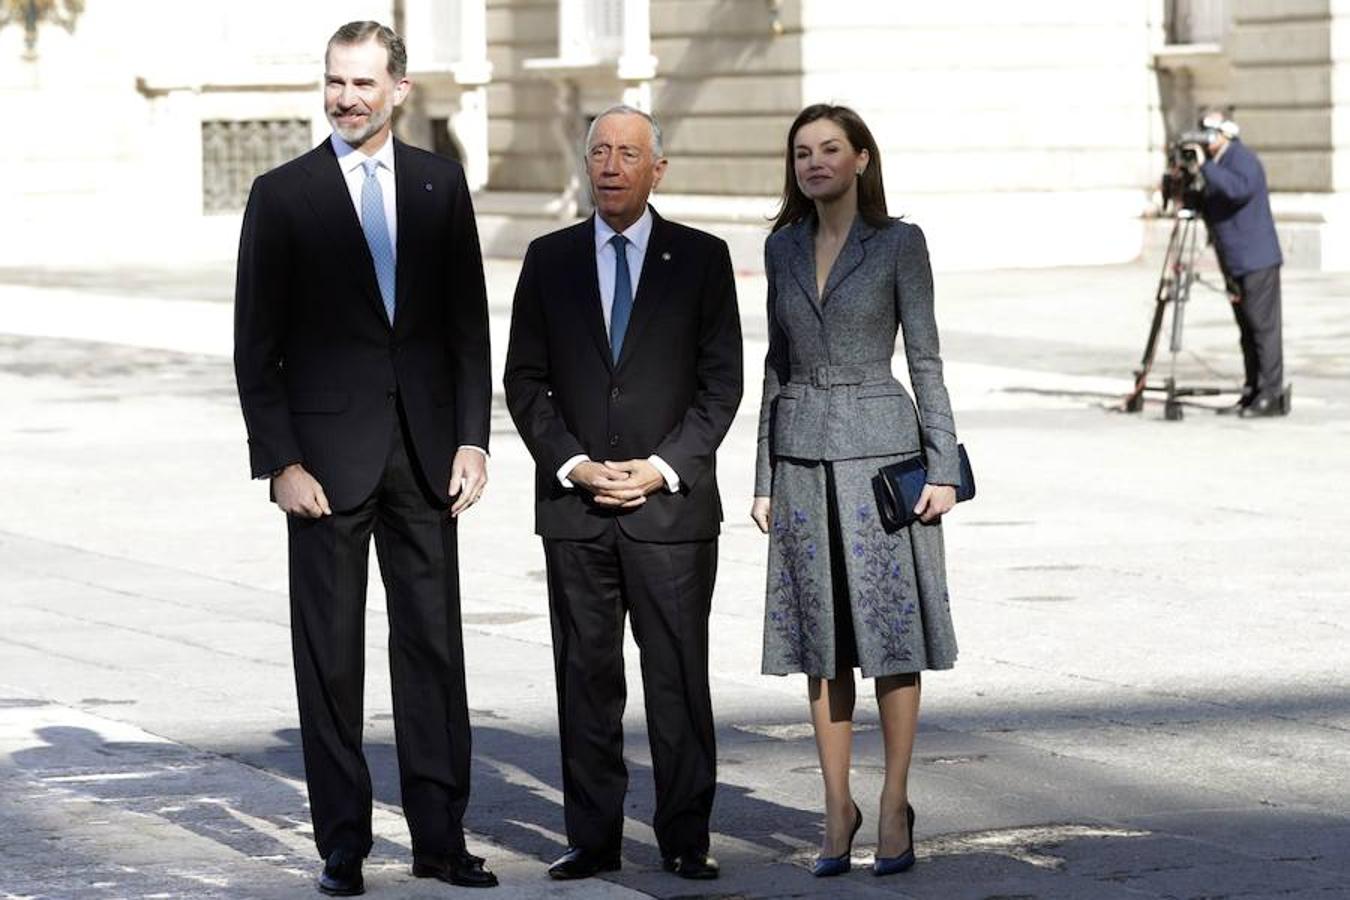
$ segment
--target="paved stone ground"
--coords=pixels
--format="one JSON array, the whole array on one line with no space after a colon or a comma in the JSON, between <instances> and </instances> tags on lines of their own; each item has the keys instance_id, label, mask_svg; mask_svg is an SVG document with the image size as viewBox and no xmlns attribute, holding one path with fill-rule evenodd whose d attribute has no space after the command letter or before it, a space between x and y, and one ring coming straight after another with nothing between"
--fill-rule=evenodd
<instances>
[{"instance_id":1,"label":"paved stone ground","mask_svg":"<svg viewBox=\"0 0 1350 900\"><path fill-rule=\"evenodd\" d=\"M498 404L489 496L463 524L465 634L476 741L471 843L504 878L496 897L1350 898L1350 653L1345 619L1350 551L1350 276L1286 274L1286 348L1296 412L1289 420L1246 422L1190 410L1184 422L1165 422L1155 404L1134 417L1105 409L1128 385L1151 310L1156 271L1134 267L939 275L939 310L958 425L980 476L980 497L948 518L947 535L961 659L956 671L930 676L913 778L920 863L907 875L874 880L863 867L874 845L880 750L874 707L859 703L855 790L865 815L853 875L822 883L803 870L819 841L821 792L800 679L758 675L765 544L748 520L762 320L763 279L741 278L749 396L720 457L727 516L711 646L721 759L713 852L725 866L720 882L688 884L661 873L649 826L652 798L637 669L631 671L629 816L622 873L582 884L550 884L543 870L563 842L542 556L530 528L530 462ZM309 833L290 672L282 522L247 473L230 367L229 266L186 269L0 272L0 898L260 898L308 896L317 865ZM408 836L398 811L381 590L374 585L369 603L367 745L376 779L378 840L366 874L371 896L407 898L456 894L408 876ZM1189 314L1182 378L1232 385L1237 378L1236 330L1222 297L1199 288ZM495 363L500 367L516 263L490 264Z\"/></svg>"}]
</instances>

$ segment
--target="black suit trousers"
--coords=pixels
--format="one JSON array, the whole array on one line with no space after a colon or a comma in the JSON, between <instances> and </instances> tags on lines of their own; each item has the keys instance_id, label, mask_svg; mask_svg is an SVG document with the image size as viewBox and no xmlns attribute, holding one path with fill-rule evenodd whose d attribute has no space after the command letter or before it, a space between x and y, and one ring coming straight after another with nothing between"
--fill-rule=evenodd
<instances>
[{"instance_id":1,"label":"black suit trousers","mask_svg":"<svg viewBox=\"0 0 1350 900\"><path fill-rule=\"evenodd\" d=\"M322 858L339 848L366 855L371 847L371 780L362 750L365 606L370 539L373 535L387 598L393 707L402 801L416 853L442 855L463 849L462 819L469 793L470 739L460 616L456 528L445 507L433 499L410 452L402 414L397 418L385 467L375 491L358 507L318 519L289 518L290 585L293 647L304 759L316 840Z\"/></svg>"},{"instance_id":2,"label":"black suit trousers","mask_svg":"<svg viewBox=\"0 0 1350 900\"><path fill-rule=\"evenodd\" d=\"M717 561L716 540L656 544L633 540L612 520L599 537L589 540L544 539L553 640L564 783L566 828L569 844L602 854L618 853L621 844L627 772L623 757L622 719L626 700L623 653L625 611L631 615L634 637L639 646L648 730L656 792L655 832L663 858L708 851L709 821L715 790L715 737L708 679L708 619Z\"/></svg>"},{"instance_id":3,"label":"black suit trousers","mask_svg":"<svg viewBox=\"0 0 1350 900\"><path fill-rule=\"evenodd\" d=\"M1274 266L1229 279L1229 289L1241 298L1233 307L1238 326L1244 365L1244 394L1251 397L1260 396L1278 398L1284 391L1284 379L1282 355L1282 311L1280 266Z\"/></svg>"}]
</instances>

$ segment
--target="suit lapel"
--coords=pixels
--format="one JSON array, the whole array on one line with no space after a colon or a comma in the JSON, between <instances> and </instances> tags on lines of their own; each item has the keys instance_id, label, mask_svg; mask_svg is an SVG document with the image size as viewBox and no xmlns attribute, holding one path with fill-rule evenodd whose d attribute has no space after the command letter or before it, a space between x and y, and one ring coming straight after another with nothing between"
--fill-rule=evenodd
<instances>
[{"instance_id":1,"label":"suit lapel","mask_svg":"<svg viewBox=\"0 0 1350 900\"><path fill-rule=\"evenodd\" d=\"M305 168L311 177L307 189L307 197L313 211L325 230L329 232L334 244L333 259L344 261L350 267L353 278L361 287L382 322L388 323L375 272L372 258L346 183L330 141L326 140L306 157Z\"/></svg>"},{"instance_id":2,"label":"suit lapel","mask_svg":"<svg viewBox=\"0 0 1350 900\"><path fill-rule=\"evenodd\" d=\"M816 315L821 316L821 306L817 291L817 282L815 268L815 252L812 238L813 230L810 219L793 224L794 250L790 257L789 267Z\"/></svg>"},{"instance_id":3,"label":"suit lapel","mask_svg":"<svg viewBox=\"0 0 1350 900\"><path fill-rule=\"evenodd\" d=\"M670 287L672 267L681 264L671 245L672 231L661 217L652 209L653 222L634 300L634 304L618 362L619 369L630 358L643 333L667 296Z\"/></svg>"},{"instance_id":4,"label":"suit lapel","mask_svg":"<svg viewBox=\"0 0 1350 900\"><path fill-rule=\"evenodd\" d=\"M574 255L580 268L578 276L573 283L577 286L575 297L578 315L585 324L585 328L589 332L608 368L613 368L612 356L604 321L598 278L595 241L595 222L593 216L575 228L576 248Z\"/></svg>"},{"instance_id":5,"label":"suit lapel","mask_svg":"<svg viewBox=\"0 0 1350 900\"><path fill-rule=\"evenodd\" d=\"M864 243L874 234L875 230L863 220L861 216L856 216L844 245L834 263L829 274L824 293L819 302L822 307L827 303L834 290L856 269L861 265L865 257Z\"/></svg>"},{"instance_id":6,"label":"suit lapel","mask_svg":"<svg viewBox=\"0 0 1350 900\"><path fill-rule=\"evenodd\" d=\"M414 254L404 251L409 247L413 230L417 227L427 203L434 196L431 190L431 182L427 179L416 155L410 152L401 141L395 140L394 146L396 197L397 235L395 287L395 325L403 320L402 313L412 293L411 289L414 278Z\"/></svg>"}]
</instances>

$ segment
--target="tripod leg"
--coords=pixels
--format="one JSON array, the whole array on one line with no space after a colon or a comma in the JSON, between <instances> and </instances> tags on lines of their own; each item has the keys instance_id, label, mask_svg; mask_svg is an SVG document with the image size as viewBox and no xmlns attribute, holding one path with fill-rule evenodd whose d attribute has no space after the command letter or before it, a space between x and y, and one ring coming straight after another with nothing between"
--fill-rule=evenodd
<instances>
[{"instance_id":1,"label":"tripod leg","mask_svg":"<svg viewBox=\"0 0 1350 900\"><path fill-rule=\"evenodd\" d=\"M1185 292L1179 292L1178 298L1174 305L1170 332L1169 349L1172 359L1173 374L1175 374L1175 365L1176 355L1181 351L1182 347L1186 301Z\"/></svg>"},{"instance_id":2,"label":"tripod leg","mask_svg":"<svg viewBox=\"0 0 1350 900\"><path fill-rule=\"evenodd\" d=\"M1179 267L1177 276L1175 304L1169 348L1173 356L1173 365L1175 369L1175 356L1182 350L1184 327L1184 312L1195 276L1195 262L1198 252L1196 220L1188 219L1184 223L1181 253L1179 255Z\"/></svg>"},{"instance_id":3,"label":"tripod leg","mask_svg":"<svg viewBox=\"0 0 1350 900\"><path fill-rule=\"evenodd\" d=\"M1178 399L1178 391L1174 374L1165 380L1166 395L1164 403L1164 418L1168 421L1178 421L1183 418L1184 412L1182 404Z\"/></svg>"},{"instance_id":4,"label":"tripod leg","mask_svg":"<svg viewBox=\"0 0 1350 900\"><path fill-rule=\"evenodd\" d=\"M1181 262L1182 236L1182 220L1178 219L1174 224L1169 239L1155 296L1155 307L1139 369L1136 370L1133 390L1124 400L1122 407L1127 412L1137 412L1142 409L1144 389L1156 355L1157 345L1161 332L1166 307L1172 299L1176 270Z\"/></svg>"}]
</instances>

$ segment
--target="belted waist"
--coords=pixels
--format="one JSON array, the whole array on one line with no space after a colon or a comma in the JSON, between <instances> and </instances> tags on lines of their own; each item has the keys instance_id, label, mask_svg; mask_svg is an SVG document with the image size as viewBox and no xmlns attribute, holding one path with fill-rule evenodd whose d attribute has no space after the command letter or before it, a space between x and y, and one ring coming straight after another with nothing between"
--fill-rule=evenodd
<instances>
[{"instance_id":1,"label":"belted waist","mask_svg":"<svg viewBox=\"0 0 1350 900\"><path fill-rule=\"evenodd\" d=\"M828 388L834 386L859 385L869 381L877 381L891 378L892 373L890 359L843 365L820 364L811 366L793 366L790 371L790 382L809 384L817 388Z\"/></svg>"}]
</instances>

